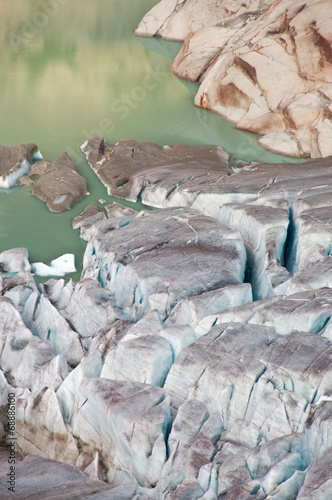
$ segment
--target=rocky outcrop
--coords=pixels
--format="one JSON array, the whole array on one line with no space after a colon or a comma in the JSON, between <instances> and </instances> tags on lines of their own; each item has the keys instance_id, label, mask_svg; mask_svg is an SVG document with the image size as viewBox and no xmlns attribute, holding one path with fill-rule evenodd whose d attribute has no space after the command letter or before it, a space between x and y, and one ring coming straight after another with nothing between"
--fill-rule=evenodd
<instances>
[{"instance_id":1,"label":"rocky outcrop","mask_svg":"<svg viewBox=\"0 0 332 500\"><path fill-rule=\"evenodd\" d=\"M43 159L38 149L37 145L31 143L29 144L24 144L17 146L0 146L0 188L9 188L15 185L20 177L25 175L29 172L33 162L38 159Z\"/></svg>"},{"instance_id":2,"label":"rocky outcrop","mask_svg":"<svg viewBox=\"0 0 332 500\"><path fill-rule=\"evenodd\" d=\"M55 160L51 162L44 161L34 164L29 175L21 180L21 184L29 185L32 184L33 188L32 192L37 197L46 202L48 209L53 212L59 213L68 210L85 196L87 195L87 187L85 179L79 174L68 154L64 152Z\"/></svg>"},{"instance_id":3,"label":"rocky outcrop","mask_svg":"<svg viewBox=\"0 0 332 500\"><path fill-rule=\"evenodd\" d=\"M331 89L332 61L332 37L330 27L332 16L332 9L329 0L314 0L309 3L302 0L233 1L228 3L185 0L163 0L147 14L136 29L136 34L146 36L160 36L166 39L185 41L173 64L173 71L177 76L201 84L195 99L195 105L211 110L236 124L237 128L263 135L257 142L263 147L271 151L295 157L324 157L332 154Z\"/></svg>"}]
</instances>

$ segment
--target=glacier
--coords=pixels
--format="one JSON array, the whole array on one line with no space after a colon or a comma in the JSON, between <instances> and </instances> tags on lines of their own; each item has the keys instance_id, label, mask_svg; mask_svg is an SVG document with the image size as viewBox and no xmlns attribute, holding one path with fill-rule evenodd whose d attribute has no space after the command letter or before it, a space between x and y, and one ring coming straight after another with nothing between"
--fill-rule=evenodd
<instances>
[{"instance_id":1,"label":"glacier","mask_svg":"<svg viewBox=\"0 0 332 500\"><path fill-rule=\"evenodd\" d=\"M255 164L234 168L219 148L165 147L125 140L111 147L101 138L94 138L83 145L89 161L111 193L135 200L138 195L155 209L137 212L116 202L101 209L90 204L72 222L87 243L79 282L53 277L37 287L26 249L13 249L0 253L0 434L4 444L6 395L15 392L17 408L17 444L20 455L16 466L23 477L35 477L31 471L45 471L45 479L36 479L40 492L36 498L47 498L56 481L69 496L73 494L70 483L83 495L91 493L91 498L141 498L145 500L215 499L329 499L332 481L332 325L331 254L332 158L299 164ZM0 497L4 491L5 461L0 461ZM22 495L33 494L33 484L28 481L20 486ZM129 157L126 179L117 177ZM68 256L58 261L62 272Z\"/></svg>"}]
</instances>

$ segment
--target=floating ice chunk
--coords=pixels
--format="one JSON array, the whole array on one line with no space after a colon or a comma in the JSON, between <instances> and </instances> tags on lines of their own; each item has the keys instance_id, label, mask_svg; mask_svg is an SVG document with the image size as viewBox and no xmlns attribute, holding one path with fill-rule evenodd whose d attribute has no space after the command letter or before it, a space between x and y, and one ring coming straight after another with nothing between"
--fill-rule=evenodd
<instances>
[{"instance_id":1,"label":"floating ice chunk","mask_svg":"<svg viewBox=\"0 0 332 500\"><path fill-rule=\"evenodd\" d=\"M51 261L51 266L54 270L65 273L69 273L74 272L76 271L75 264L75 258L74 254L65 254Z\"/></svg>"},{"instance_id":2,"label":"floating ice chunk","mask_svg":"<svg viewBox=\"0 0 332 500\"><path fill-rule=\"evenodd\" d=\"M33 161L45 160L44 159L44 158L41 153L39 149L35 152L34 152L32 157Z\"/></svg>"},{"instance_id":3,"label":"floating ice chunk","mask_svg":"<svg viewBox=\"0 0 332 500\"><path fill-rule=\"evenodd\" d=\"M47 265L41 262L34 263L30 266L33 273L39 276L63 276L68 273L76 272L75 263L75 258L74 254L64 254L51 262L50 266Z\"/></svg>"},{"instance_id":4,"label":"floating ice chunk","mask_svg":"<svg viewBox=\"0 0 332 500\"><path fill-rule=\"evenodd\" d=\"M29 173L31 166L29 162L25 158L25 160L16 163L7 173L0 176L0 188L8 189L14 186L19 178Z\"/></svg>"},{"instance_id":5,"label":"floating ice chunk","mask_svg":"<svg viewBox=\"0 0 332 500\"><path fill-rule=\"evenodd\" d=\"M33 263L31 267L31 271L38 276L62 276L65 274L54 270L53 268L41 262L36 262L38 263Z\"/></svg>"}]
</instances>

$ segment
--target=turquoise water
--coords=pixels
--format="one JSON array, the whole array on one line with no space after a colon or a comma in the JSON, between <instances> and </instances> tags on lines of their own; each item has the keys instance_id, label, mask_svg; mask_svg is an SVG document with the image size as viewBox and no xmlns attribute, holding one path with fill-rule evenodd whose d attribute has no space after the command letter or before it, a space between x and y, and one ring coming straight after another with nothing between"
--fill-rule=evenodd
<instances>
[{"instance_id":1,"label":"turquoise water","mask_svg":"<svg viewBox=\"0 0 332 500\"><path fill-rule=\"evenodd\" d=\"M107 196L105 189L90 169L78 147L88 138L95 135L103 135L110 144L124 138L153 141L160 145L182 142L193 145L202 144L218 145L237 158L271 162L290 161L269 153L256 146L254 135L235 130L233 126L210 112L195 108L193 100L197 87L177 79L170 71L171 60L179 50L180 44L135 37L132 31L143 16L157 1L149 0L50 0L43 2L32 0L12 0L0 3L1 72L0 77L0 143L10 145L33 142L37 144L45 159L53 160L63 151L67 151L82 175L86 178L90 194L70 211L57 215L49 212L43 202L33 197L29 187L0 190L0 251L19 246L27 247L31 262L42 261L46 263L64 253L75 253L78 271L82 260L85 244L71 227L71 219L78 214L90 203L102 198L109 203L115 199Z\"/></svg>"}]
</instances>

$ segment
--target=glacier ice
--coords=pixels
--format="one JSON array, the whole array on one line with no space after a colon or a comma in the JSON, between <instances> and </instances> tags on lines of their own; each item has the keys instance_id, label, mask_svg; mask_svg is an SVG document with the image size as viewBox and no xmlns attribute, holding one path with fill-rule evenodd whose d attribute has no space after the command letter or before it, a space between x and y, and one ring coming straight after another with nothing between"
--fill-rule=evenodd
<instances>
[{"instance_id":1,"label":"glacier ice","mask_svg":"<svg viewBox=\"0 0 332 500\"><path fill-rule=\"evenodd\" d=\"M75 366L80 362L84 355L79 336L76 331L72 330L66 321L52 305L47 298L37 292L33 292L29 297L24 306L22 314L22 318L25 324L31 331L36 336L44 340L48 340L54 349L55 354L62 354L70 366Z\"/></svg>"},{"instance_id":2,"label":"glacier ice","mask_svg":"<svg viewBox=\"0 0 332 500\"><path fill-rule=\"evenodd\" d=\"M85 378L80 382L76 395L75 408L70 423L73 430L73 435L82 442L83 450L90 454L97 450L101 453L104 465L107 469L107 475L110 482L116 481L121 470L129 478L135 478L141 486L151 486L157 483L163 465L166 459L166 447L165 438L170 421L169 404L164 389L144 384L125 381L117 381L98 378Z\"/></svg>"},{"instance_id":3,"label":"glacier ice","mask_svg":"<svg viewBox=\"0 0 332 500\"><path fill-rule=\"evenodd\" d=\"M31 266L32 272L38 276L63 276L68 273L76 272L75 263L75 258L74 254L65 254L52 261L49 266L41 262L33 263Z\"/></svg>"},{"instance_id":4,"label":"glacier ice","mask_svg":"<svg viewBox=\"0 0 332 500\"><path fill-rule=\"evenodd\" d=\"M96 162L116 192L134 198L140 188L143 201L164 208L139 213L115 203L105 207L105 213L91 206L72 222L87 242L80 281L50 279L38 287L34 283L26 250L18 249L0 254L0 412L4 416L7 391L16 391L24 453L41 454L41 458L22 458L22 471L32 463L41 468L45 457L72 463L66 473L90 492L91 480L104 498L138 498L155 500L204 499L256 499L329 498L332 437L332 356L330 222L332 168L330 158L303 165L252 165L237 171L228 167L227 159L217 149L196 151L180 148L163 149L149 144L124 141L115 151L100 138L87 144L90 164ZM38 452L35 427L42 428L42 446ZM123 165L127 165L128 183L124 183ZM0 435L4 437L4 419L0 420ZM148 166L142 159L145 153L152 159ZM132 152L128 163L124 158L127 151ZM177 166L173 155L179 154Z\"/></svg>"},{"instance_id":5,"label":"glacier ice","mask_svg":"<svg viewBox=\"0 0 332 500\"><path fill-rule=\"evenodd\" d=\"M19 178L24 176L30 172L31 164L25 159L22 161L20 161L14 164L7 173L0 176L0 188L8 189L16 185Z\"/></svg>"},{"instance_id":6,"label":"glacier ice","mask_svg":"<svg viewBox=\"0 0 332 500\"><path fill-rule=\"evenodd\" d=\"M17 444L22 453L25 455L31 454L58 460L65 463L74 464L78 458L79 454L76 441L65 425L60 408L58 400L53 389L45 386L31 394L22 396L17 399L16 424L16 428L18 437ZM38 435L38 442L35 441L35 435ZM53 439L55 434L58 439Z\"/></svg>"},{"instance_id":7,"label":"glacier ice","mask_svg":"<svg viewBox=\"0 0 332 500\"><path fill-rule=\"evenodd\" d=\"M24 324L19 313L10 299L1 296L0 301L0 367L12 385L17 387L28 388L34 391L46 385L56 390L69 373L68 366L64 358L60 355L56 356L50 343L46 340L41 340L34 336L31 332Z\"/></svg>"},{"instance_id":8,"label":"glacier ice","mask_svg":"<svg viewBox=\"0 0 332 500\"><path fill-rule=\"evenodd\" d=\"M89 242L84 259L84 268L94 269L101 285L111 292L115 307L121 311L122 318L131 321L137 321L144 313L156 308L164 318L177 303L190 296L221 287L227 283L241 283L244 277L245 251L242 239L237 232L221 225L197 211L182 209L170 209L164 211L142 212L128 225L110 231L104 222L98 224L99 231ZM206 263L207 251L210 255L208 267Z\"/></svg>"},{"instance_id":9,"label":"glacier ice","mask_svg":"<svg viewBox=\"0 0 332 500\"><path fill-rule=\"evenodd\" d=\"M28 258L28 252L26 248L17 248L9 250L3 251L0 255L0 271L3 273L16 273L20 271L30 271L31 267Z\"/></svg>"}]
</instances>

